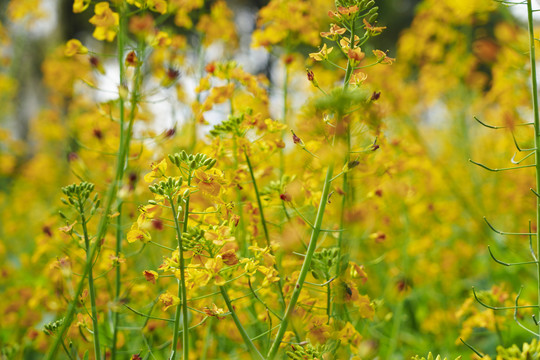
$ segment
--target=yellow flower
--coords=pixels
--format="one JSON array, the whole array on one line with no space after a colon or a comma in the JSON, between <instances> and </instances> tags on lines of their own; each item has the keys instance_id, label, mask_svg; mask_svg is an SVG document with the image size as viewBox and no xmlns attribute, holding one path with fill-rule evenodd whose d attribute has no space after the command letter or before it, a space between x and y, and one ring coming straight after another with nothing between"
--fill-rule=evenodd
<instances>
[{"instance_id":1,"label":"yellow flower","mask_svg":"<svg viewBox=\"0 0 540 360\"><path fill-rule=\"evenodd\" d=\"M350 60L357 62L357 63L362 61L364 59L365 55L365 53L363 53L359 47L356 47L356 48L348 50L347 55Z\"/></svg>"},{"instance_id":2,"label":"yellow flower","mask_svg":"<svg viewBox=\"0 0 540 360\"><path fill-rule=\"evenodd\" d=\"M163 306L161 310L166 311L169 307L178 305L180 303L180 299L176 296L173 295L168 292L167 292L165 293L164 293L159 296L159 300L162 304Z\"/></svg>"},{"instance_id":3,"label":"yellow flower","mask_svg":"<svg viewBox=\"0 0 540 360\"><path fill-rule=\"evenodd\" d=\"M113 41L115 37L118 30L119 20L119 14L112 11L109 6L109 2L101 2L95 5L95 15L88 21L96 26L93 35L96 39L100 40Z\"/></svg>"},{"instance_id":4,"label":"yellow flower","mask_svg":"<svg viewBox=\"0 0 540 360\"><path fill-rule=\"evenodd\" d=\"M230 242L235 240L235 236L230 236L231 229L227 226L221 226L216 230L208 230L206 231L204 236L206 240L212 241L215 245L221 246L222 245L226 243L224 242Z\"/></svg>"},{"instance_id":5,"label":"yellow flower","mask_svg":"<svg viewBox=\"0 0 540 360\"><path fill-rule=\"evenodd\" d=\"M329 32L322 32L320 33L321 37L327 38L328 39L333 40L337 39L339 35L343 35L346 31L346 29L339 26L340 25L332 24Z\"/></svg>"},{"instance_id":6,"label":"yellow flower","mask_svg":"<svg viewBox=\"0 0 540 360\"><path fill-rule=\"evenodd\" d=\"M217 169L211 169L207 172L200 170L196 170L195 173L194 181L203 194L208 195L213 198L215 198L219 195L221 187L221 183L223 182L222 173Z\"/></svg>"},{"instance_id":7,"label":"yellow flower","mask_svg":"<svg viewBox=\"0 0 540 360\"><path fill-rule=\"evenodd\" d=\"M308 55L316 61L321 61L327 59L329 54L333 51L333 47L327 48L327 44L323 44L323 46L321 50L317 53L311 53Z\"/></svg>"},{"instance_id":8,"label":"yellow flower","mask_svg":"<svg viewBox=\"0 0 540 360\"><path fill-rule=\"evenodd\" d=\"M150 234L146 231L138 228L137 224L133 224L132 228L131 229L127 234L127 240L130 244L139 240L144 242L145 243L151 240L151 238Z\"/></svg>"},{"instance_id":9,"label":"yellow flower","mask_svg":"<svg viewBox=\"0 0 540 360\"><path fill-rule=\"evenodd\" d=\"M388 57L386 53L380 50L373 50L374 55L377 57L378 61L379 61L383 64L391 64L396 60L393 58Z\"/></svg>"},{"instance_id":10,"label":"yellow flower","mask_svg":"<svg viewBox=\"0 0 540 360\"><path fill-rule=\"evenodd\" d=\"M90 3L90 0L74 0L73 5L73 12L76 13L80 13L87 9Z\"/></svg>"},{"instance_id":11,"label":"yellow flower","mask_svg":"<svg viewBox=\"0 0 540 360\"><path fill-rule=\"evenodd\" d=\"M156 279L159 277L158 273L152 270L145 270L144 269L143 274L148 282L152 282L154 284L156 283Z\"/></svg>"},{"instance_id":12,"label":"yellow flower","mask_svg":"<svg viewBox=\"0 0 540 360\"><path fill-rule=\"evenodd\" d=\"M151 11L157 12L161 14L165 14L167 11L167 5L166 1L162 0L148 0L147 3Z\"/></svg>"},{"instance_id":13,"label":"yellow flower","mask_svg":"<svg viewBox=\"0 0 540 360\"><path fill-rule=\"evenodd\" d=\"M157 179L161 178L164 174L167 168L167 164L165 159L162 160L162 161L156 164L152 162L151 169L152 169L150 173L147 173L144 177L145 182L150 183L155 179Z\"/></svg>"},{"instance_id":14,"label":"yellow flower","mask_svg":"<svg viewBox=\"0 0 540 360\"><path fill-rule=\"evenodd\" d=\"M66 44L65 51L64 49L64 54L69 57L73 56L77 54L86 54L88 53L88 49L84 46L82 44L79 40L75 39L70 39Z\"/></svg>"},{"instance_id":15,"label":"yellow flower","mask_svg":"<svg viewBox=\"0 0 540 360\"><path fill-rule=\"evenodd\" d=\"M207 307L203 308L204 313L208 316L216 317L219 319L223 319L224 317L225 312L222 308L218 308L215 304L211 304L213 305L211 308Z\"/></svg>"}]
</instances>

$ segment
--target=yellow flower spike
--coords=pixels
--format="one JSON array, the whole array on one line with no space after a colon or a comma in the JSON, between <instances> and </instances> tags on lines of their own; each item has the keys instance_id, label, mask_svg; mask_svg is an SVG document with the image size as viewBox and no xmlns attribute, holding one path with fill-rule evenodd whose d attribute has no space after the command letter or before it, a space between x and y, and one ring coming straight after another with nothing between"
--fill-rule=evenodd
<instances>
[{"instance_id":1,"label":"yellow flower spike","mask_svg":"<svg viewBox=\"0 0 540 360\"><path fill-rule=\"evenodd\" d=\"M311 53L310 52L309 57L312 58L316 61L322 61L327 59L329 54L333 51L333 47L327 48L327 44L323 44L323 46L319 52L317 53Z\"/></svg>"},{"instance_id":2,"label":"yellow flower spike","mask_svg":"<svg viewBox=\"0 0 540 360\"><path fill-rule=\"evenodd\" d=\"M162 304L162 310L165 311L169 308L177 305L180 303L180 299L176 296L173 295L168 292L164 293L159 296L159 300Z\"/></svg>"},{"instance_id":3,"label":"yellow flower spike","mask_svg":"<svg viewBox=\"0 0 540 360\"><path fill-rule=\"evenodd\" d=\"M73 5L73 13L80 13L86 10L90 4L90 0L74 0Z\"/></svg>"},{"instance_id":4,"label":"yellow flower spike","mask_svg":"<svg viewBox=\"0 0 540 360\"><path fill-rule=\"evenodd\" d=\"M86 54L88 53L88 49L84 46L82 44L79 40L75 39L70 39L66 44L66 46L64 52L65 56L71 57L77 54L82 54L80 55Z\"/></svg>"}]
</instances>

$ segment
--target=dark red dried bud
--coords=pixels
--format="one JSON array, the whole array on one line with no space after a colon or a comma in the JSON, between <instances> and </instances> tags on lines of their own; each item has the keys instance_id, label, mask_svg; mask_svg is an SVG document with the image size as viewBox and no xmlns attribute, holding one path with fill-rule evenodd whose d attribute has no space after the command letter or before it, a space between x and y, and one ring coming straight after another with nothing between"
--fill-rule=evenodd
<instances>
[{"instance_id":1,"label":"dark red dried bud","mask_svg":"<svg viewBox=\"0 0 540 360\"><path fill-rule=\"evenodd\" d=\"M102 140L103 136L103 134L101 130L99 129L93 129L93 136L97 138L98 140Z\"/></svg>"},{"instance_id":2,"label":"dark red dried bud","mask_svg":"<svg viewBox=\"0 0 540 360\"><path fill-rule=\"evenodd\" d=\"M406 278L399 279L396 285L399 292L403 292L408 290L411 286L411 284L410 280Z\"/></svg>"},{"instance_id":3,"label":"dark red dried bud","mask_svg":"<svg viewBox=\"0 0 540 360\"><path fill-rule=\"evenodd\" d=\"M125 62L127 66L136 66L137 64L137 57L135 51L134 52L133 50L129 52L126 57Z\"/></svg>"},{"instance_id":4,"label":"dark red dried bud","mask_svg":"<svg viewBox=\"0 0 540 360\"><path fill-rule=\"evenodd\" d=\"M212 62L208 64L205 67L205 71L211 74L213 74L216 68L215 64Z\"/></svg>"},{"instance_id":5,"label":"dark red dried bud","mask_svg":"<svg viewBox=\"0 0 540 360\"><path fill-rule=\"evenodd\" d=\"M72 152L68 154L68 161L75 161L79 159L79 156L74 152Z\"/></svg>"},{"instance_id":6,"label":"dark red dried bud","mask_svg":"<svg viewBox=\"0 0 540 360\"><path fill-rule=\"evenodd\" d=\"M284 201L288 202L292 201L292 198L290 194L286 193L282 193L281 195L280 193L280 199Z\"/></svg>"},{"instance_id":7,"label":"dark red dried bud","mask_svg":"<svg viewBox=\"0 0 540 360\"><path fill-rule=\"evenodd\" d=\"M293 55L287 55L284 59L284 63L288 65L292 63L294 59Z\"/></svg>"},{"instance_id":8,"label":"dark red dried bud","mask_svg":"<svg viewBox=\"0 0 540 360\"><path fill-rule=\"evenodd\" d=\"M132 354L131 360L142 360L142 357L138 354L134 354L133 356Z\"/></svg>"},{"instance_id":9,"label":"dark red dried bud","mask_svg":"<svg viewBox=\"0 0 540 360\"><path fill-rule=\"evenodd\" d=\"M176 130L177 129L174 128L166 130L165 135L166 138L171 137L175 135L176 131Z\"/></svg>"},{"instance_id":10,"label":"dark red dried bud","mask_svg":"<svg viewBox=\"0 0 540 360\"><path fill-rule=\"evenodd\" d=\"M50 227L46 225L42 227L43 234L44 232L47 236L52 237L52 235L53 235Z\"/></svg>"},{"instance_id":11,"label":"dark red dried bud","mask_svg":"<svg viewBox=\"0 0 540 360\"><path fill-rule=\"evenodd\" d=\"M383 191L381 189L377 189L376 191L375 189L375 195L379 197L382 197Z\"/></svg>"},{"instance_id":12,"label":"dark red dried bud","mask_svg":"<svg viewBox=\"0 0 540 360\"><path fill-rule=\"evenodd\" d=\"M310 82L313 82L315 77L314 78L314 74L313 71L309 70L307 70L307 77Z\"/></svg>"},{"instance_id":13,"label":"dark red dried bud","mask_svg":"<svg viewBox=\"0 0 540 360\"><path fill-rule=\"evenodd\" d=\"M160 219L152 219L151 223L154 229L159 230L159 231L163 230L163 221Z\"/></svg>"},{"instance_id":14,"label":"dark red dried bud","mask_svg":"<svg viewBox=\"0 0 540 360\"><path fill-rule=\"evenodd\" d=\"M166 72L167 78L170 80L176 80L180 75L180 71L176 69L172 68L168 68Z\"/></svg>"},{"instance_id":15,"label":"dark red dried bud","mask_svg":"<svg viewBox=\"0 0 540 360\"><path fill-rule=\"evenodd\" d=\"M97 57L93 56L90 56L90 60L89 58L90 64L94 67L98 67L99 63L100 65L100 61Z\"/></svg>"},{"instance_id":16,"label":"dark red dried bud","mask_svg":"<svg viewBox=\"0 0 540 360\"><path fill-rule=\"evenodd\" d=\"M304 145L303 141L294 133L295 132L291 130L291 132L293 136L293 141L294 143L303 147Z\"/></svg>"},{"instance_id":17,"label":"dark red dried bud","mask_svg":"<svg viewBox=\"0 0 540 360\"><path fill-rule=\"evenodd\" d=\"M133 184L134 183L137 181L137 174L134 172L130 172L128 176L129 182Z\"/></svg>"},{"instance_id":18,"label":"dark red dried bud","mask_svg":"<svg viewBox=\"0 0 540 360\"><path fill-rule=\"evenodd\" d=\"M379 145L377 144L375 144L373 145L371 150L374 151L378 149L379 149Z\"/></svg>"},{"instance_id":19,"label":"dark red dried bud","mask_svg":"<svg viewBox=\"0 0 540 360\"><path fill-rule=\"evenodd\" d=\"M371 96L371 101L375 101L379 99L381 94L381 92L373 92L373 94Z\"/></svg>"}]
</instances>

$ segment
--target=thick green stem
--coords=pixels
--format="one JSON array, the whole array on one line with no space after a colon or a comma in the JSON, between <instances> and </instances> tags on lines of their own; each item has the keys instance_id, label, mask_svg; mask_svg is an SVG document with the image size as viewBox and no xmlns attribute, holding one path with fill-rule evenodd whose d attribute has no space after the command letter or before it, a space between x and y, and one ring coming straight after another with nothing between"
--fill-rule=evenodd
<instances>
[{"instance_id":1,"label":"thick green stem","mask_svg":"<svg viewBox=\"0 0 540 360\"><path fill-rule=\"evenodd\" d=\"M131 120L126 134L124 127L124 119L125 115L123 99L120 96L120 148L117 155L115 178L108 188L104 203L103 214L98 225L96 236L96 241L92 244L88 253L91 261L86 264L73 298L69 304L64 320L63 325L56 335L56 337L47 354L44 360L54 360L59 347L65 334L73 321L76 311L78 299L83 290L85 281L91 270L93 260L107 231L107 227L109 222L109 214L113 204L116 200L119 185L122 181L130 143L133 124L133 117ZM123 60L124 36L126 36L125 26L126 22L123 5L120 5L119 12L120 26L120 30L118 34L118 58L120 69L120 77L121 85L124 81L125 73Z\"/></svg>"},{"instance_id":2,"label":"thick green stem","mask_svg":"<svg viewBox=\"0 0 540 360\"><path fill-rule=\"evenodd\" d=\"M320 233L326 205L328 200L328 196L331 185L331 180L333 173L334 164L331 162L327 170L320 202L310 240L303 264L289 303L277 334L267 357L268 360L273 360L278 352L281 342L291 319L304 283L311 266L312 259L317 246L317 241Z\"/></svg>"},{"instance_id":3,"label":"thick green stem","mask_svg":"<svg viewBox=\"0 0 540 360\"><path fill-rule=\"evenodd\" d=\"M178 289L178 296L181 300L176 309L174 325L171 355L168 359L172 360L176 359L176 350L178 342L178 337L180 325L180 314L183 318L182 325L183 358L185 360L189 360L189 328L188 317L187 294L185 283L185 268L183 252L183 248L182 231L186 233L189 213L189 203L190 199L189 195L185 200L185 203L183 225L183 230L181 230L177 214L172 196L169 196L169 200L171 207L174 219L178 242L179 256L180 277ZM190 171L188 178L187 186L190 186L192 174Z\"/></svg>"},{"instance_id":4,"label":"thick green stem","mask_svg":"<svg viewBox=\"0 0 540 360\"><path fill-rule=\"evenodd\" d=\"M81 220L85 245L85 248L87 256L86 260L90 267L88 276L89 292L90 301L91 305L91 309L93 329L93 338L95 357L96 360L101 360L101 353L99 337L99 327L96 303L95 289L94 284L93 278L92 263L92 259L89 252L90 248L90 241L87 229L87 222L86 218L84 214L84 206L80 202L79 207L79 211L81 216Z\"/></svg>"},{"instance_id":5,"label":"thick green stem","mask_svg":"<svg viewBox=\"0 0 540 360\"><path fill-rule=\"evenodd\" d=\"M264 360L264 358L255 346L245 330L242 325L237 315L229 297L227 293L227 289L225 285L220 287L220 291L223 298L230 312L234 322L248 349L253 359Z\"/></svg>"},{"instance_id":6,"label":"thick green stem","mask_svg":"<svg viewBox=\"0 0 540 360\"><path fill-rule=\"evenodd\" d=\"M243 217L243 205L241 191L237 188L236 192L237 198L237 202L239 221L239 232L238 236L240 244L241 256L246 257L248 253L248 246L246 242L246 234L245 225ZM238 151L237 137L233 135L233 154L235 170L239 168Z\"/></svg>"},{"instance_id":7,"label":"thick green stem","mask_svg":"<svg viewBox=\"0 0 540 360\"><path fill-rule=\"evenodd\" d=\"M531 0L527 0L528 21L529 39L529 47L531 71L532 93L532 99L534 119L535 159L536 190L540 193L540 151L538 150L540 145L540 127L538 101L538 97L537 74L536 70L535 45L533 15ZM540 197L536 196L536 209L537 227L536 231L537 253L537 259L540 259ZM537 263L537 278L538 298L538 302L540 305L540 263Z\"/></svg>"}]
</instances>

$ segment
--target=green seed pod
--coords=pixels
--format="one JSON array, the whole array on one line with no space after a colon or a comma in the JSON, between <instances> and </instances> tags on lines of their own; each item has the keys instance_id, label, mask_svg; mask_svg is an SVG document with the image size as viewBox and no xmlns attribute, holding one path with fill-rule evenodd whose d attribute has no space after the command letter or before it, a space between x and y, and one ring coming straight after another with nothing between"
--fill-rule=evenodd
<instances>
[{"instance_id":1,"label":"green seed pod","mask_svg":"<svg viewBox=\"0 0 540 360\"><path fill-rule=\"evenodd\" d=\"M217 161L216 159L211 159L211 160L207 166L206 165L206 170L211 170L209 169L213 168Z\"/></svg>"},{"instance_id":2,"label":"green seed pod","mask_svg":"<svg viewBox=\"0 0 540 360\"><path fill-rule=\"evenodd\" d=\"M174 155L170 154L168 156L169 161L173 164L176 165L176 160Z\"/></svg>"},{"instance_id":3,"label":"green seed pod","mask_svg":"<svg viewBox=\"0 0 540 360\"><path fill-rule=\"evenodd\" d=\"M367 21L372 24L376 21L378 17L378 13L374 13L376 14L371 15Z\"/></svg>"},{"instance_id":4,"label":"green seed pod","mask_svg":"<svg viewBox=\"0 0 540 360\"><path fill-rule=\"evenodd\" d=\"M62 198L60 199L63 204L68 205L69 205L69 202L64 198Z\"/></svg>"},{"instance_id":5,"label":"green seed pod","mask_svg":"<svg viewBox=\"0 0 540 360\"><path fill-rule=\"evenodd\" d=\"M365 4L365 8L367 8L365 9L373 7L375 5L375 1L373 0L371 0Z\"/></svg>"},{"instance_id":6,"label":"green seed pod","mask_svg":"<svg viewBox=\"0 0 540 360\"><path fill-rule=\"evenodd\" d=\"M183 197L184 199L189 197L190 193L190 190L188 189L186 189L182 195L182 199Z\"/></svg>"}]
</instances>

